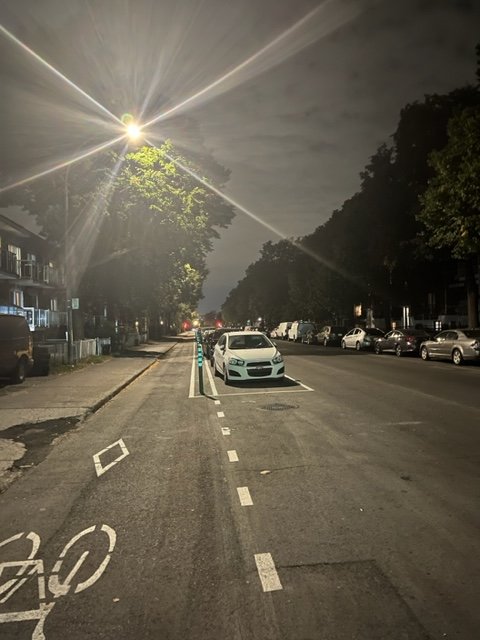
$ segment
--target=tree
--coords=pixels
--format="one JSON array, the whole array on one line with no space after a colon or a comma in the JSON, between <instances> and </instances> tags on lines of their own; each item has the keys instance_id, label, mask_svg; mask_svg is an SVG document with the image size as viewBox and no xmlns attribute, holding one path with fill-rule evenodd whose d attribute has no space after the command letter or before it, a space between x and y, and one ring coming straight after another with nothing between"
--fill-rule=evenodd
<instances>
[{"instance_id":1,"label":"tree","mask_svg":"<svg viewBox=\"0 0 480 640\"><path fill-rule=\"evenodd\" d=\"M178 168L170 158L174 157L199 174L199 169L177 154L170 141L158 147L144 147L127 155L124 165L116 181L114 194L105 212L103 228L98 238L92 262L100 265L93 267L85 290L94 291L97 298L106 295L119 304L136 312L145 311L152 318L162 318L188 314L186 308L195 309L202 294L202 284L207 274L206 256L212 247L212 239L218 237L217 227L227 227L234 215L232 208L206 187ZM119 257L106 266L101 262L105 254Z\"/></svg>"},{"instance_id":2,"label":"tree","mask_svg":"<svg viewBox=\"0 0 480 640\"><path fill-rule=\"evenodd\" d=\"M480 106L465 109L451 118L448 127L448 141L444 148L431 154L430 162L434 175L420 200L422 208L418 215L419 220L424 224L428 234L428 242L434 248L449 248L453 257L464 261L465 267L469 326L479 326L478 299L478 287L475 277L480 251Z\"/></svg>"}]
</instances>

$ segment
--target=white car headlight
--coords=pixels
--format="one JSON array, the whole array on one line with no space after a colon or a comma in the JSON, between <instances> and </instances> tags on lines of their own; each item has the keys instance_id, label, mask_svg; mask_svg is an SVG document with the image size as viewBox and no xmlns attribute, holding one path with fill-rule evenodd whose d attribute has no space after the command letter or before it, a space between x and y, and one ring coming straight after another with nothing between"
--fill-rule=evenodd
<instances>
[{"instance_id":1,"label":"white car headlight","mask_svg":"<svg viewBox=\"0 0 480 640\"><path fill-rule=\"evenodd\" d=\"M276 364L283 362L283 358L281 354L279 353L278 353L273 357L272 361L275 365Z\"/></svg>"},{"instance_id":2,"label":"white car headlight","mask_svg":"<svg viewBox=\"0 0 480 640\"><path fill-rule=\"evenodd\" d=\"M245 361L241 359L233 357L232 356L229 360L229 364L239 366L243 366L245 365Z\"/></svg>"}]
</instances>

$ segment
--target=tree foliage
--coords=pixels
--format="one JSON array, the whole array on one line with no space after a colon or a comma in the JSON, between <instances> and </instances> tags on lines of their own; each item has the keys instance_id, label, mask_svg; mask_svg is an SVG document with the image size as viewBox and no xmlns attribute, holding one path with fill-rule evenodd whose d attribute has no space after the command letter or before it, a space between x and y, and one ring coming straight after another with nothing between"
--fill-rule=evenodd
<instances>
[{"instance_id":1,"label":"tree foliage","mask_svg":"<svg viewBox=\"0 0 480 640\"><path fill-rule=\"evenodd\" d=\"M290 244L286 241L264 245L260 259L248 268L244 277L230 293L222 309L232 322L255 314L268 315L272 324L289 319L309 318L318 321L351 322L353 305L362 302L364 307L374 307L387 323L403 304L414 307L420 315L431 313L435 292L442 293L458 269L457 260L478 251L480 236L478 209L480 194L480 152L478 111L480 107L479 87L467 86L443 95L432 95L404 107L390 145L381 145L360 175L360 189L311 234ZM290 260L278 261L278 253L290 256Z\"/></svg>"},{"instance_id":2,"label":"tree foliage","mask_svg":"<svg viewBox=\"0 0 480 640\"><path fill-rule=\"evenodd\" d=\"M428 240L431 246L439 248L448 247L455 258L466 258L480 253L480 107L473 107L464 110L450 120L448 127L448 142L443 149L431 153L430 164L434 174L421 198L422 208L418 216L425 226L429 236Z\"/></svg>"},{"instance_id":3,"label":"tree foliage","mask_svg":"<svg viewBox=\"0 0 480 640\"><path fill-rule=\"evenodd\" d=\"M105 212L102 231L96 243L95 255L100 261L103 254L117 256L106 269L101 263L98 268L92 267L87 289L96 290L96 297L108 295L112 303L148 313L152 317L164 316L172 319L177 313L195 309L202 294L202 285L207 274L206 257L211 248L212 239L218 237L218 228L227 226L233 218L233 211L222 199L179 168L170 158L175 157L198 173L199 169L178 156L171 143L167 142L159 147L144 147L128 155L116 181L113 197Z\"/></svg>"}]
</instances>

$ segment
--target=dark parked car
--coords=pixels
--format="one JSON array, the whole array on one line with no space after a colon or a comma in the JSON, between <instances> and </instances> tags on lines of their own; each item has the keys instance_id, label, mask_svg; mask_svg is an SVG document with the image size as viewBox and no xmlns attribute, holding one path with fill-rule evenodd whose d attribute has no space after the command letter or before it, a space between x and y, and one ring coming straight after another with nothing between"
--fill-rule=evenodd
<instances>
[{"instance_id":1,"label":"dark parked car","mask_svg":"<svg viewBox=\"0 0 480 640\"><path fill-rule=\"evenodd\" d=\"M348 329L346 327L331 325L326 325L321 328L316 337L318 343L324 346L340 346L343 336L347 333Z\"/></svg>"},{"instance_id":2,"label":"dark parked car","mask_svg":"<svg viewBox=\"0 0 480 640\"><path fill-rule=\"evenodd\" d=\"M216 329L208 334L205 338L203 345L203 350L205 359L210 361L213 367L213 354L215 346L221 336L225 333L233 331L237 329L223 327L223 328Z\"/></svg>"},{"instance_id":3,"label":"dark parked car","mask_svg":"<svg viewBox=\"0 0 480 640\"><path fill-rule=\"evenodd\" d=\"M8 378L14 383L23 383L33 364L32 352L33 354L33 342L28 323L23 316L0 314L0 377Z\"/></svg>"},{"instance_id":4,"label":"dark parked car","mask_svg":"<svg viewBox=\"0 0 480 640\"><path fill-rule=\"evenodd\" d=\"M419 355L420 344L431 337L424 329L413 329L407 328L405 329L396 329L389 332L384 336L376 339L374 347L375 353L380 354L384 352L389 352L394 353L399 357L405 354L410 354Z\"/></svg>"}]
</instances>

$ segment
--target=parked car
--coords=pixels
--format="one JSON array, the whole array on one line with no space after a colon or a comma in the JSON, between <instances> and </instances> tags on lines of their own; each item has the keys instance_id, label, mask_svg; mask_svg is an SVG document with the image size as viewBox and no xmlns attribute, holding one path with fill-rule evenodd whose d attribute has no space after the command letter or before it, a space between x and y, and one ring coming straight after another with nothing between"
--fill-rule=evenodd
<instances>
[{"instance_id":1,"label":"parked car","mask_svg":"<svg viewBox=\"0 0 480 640\"><path fill-rule=\"evenodd\" d=\"M316 331L317 329L315 325L310 322L296 321L291 324L288 334L288 340L296 342L303 341L303 336L309 331Z\"/></svg>"},{"instance_id":2,"label":"parked car","mask_svg":"<svg viewBox=\"0 0 480 640\"><path fill-rule=\"evenodd\" d=\"M352 348L358 351L364 349L373 349L374 345L375 339L384 335L384 332L376 328L362 328L356 327L346 333L341 340L341 346L343 349Z\"/></svg>"},{"instance_id":3,"label":"parked car","mask_svg":"<svg viewBox=\"0 0 480 640\"><path fill-rule=\"evenodd\" d=\"M347 328L345 327L333 325L327 325L322 327L316 335L316 339L318 344L322 344L324 346L340 346L342 338L347 332Z\"/></svg>"},{"instance_id":4,"label":"parked car","mask_svg":"<svg viewBox=\"0 0 480 640\"><path fill-rule=\"evenodd\" d=\"M282 356L275 345L264 333L256 331L236 331L230 333L226 333L221 336L214 348L214 369L215 375L223 375L225 384L235 380L244 381L263 379L269 379L282 380L285 372L285 365Z\"/></svg>"},{"instance_id":5,"label":"parked car","mask_svg":"<svg viewBox=\"0 0 480 640\"><path fill-rule=\"evenodd\" d=\"M443 359L450 360L456 365L461 365L465 360L474 361L480 361L480 329L465 329L445 330L436 335L433 339L422 342L420 346L420 355L423 360L436 359Z\"/></svg>"},{"instance_id":6,"label":"parked car","mask_svg":"<svg viewBox=\"0 0 480 640\"><path fill-rule=\"evenodd\" d=\"M26 320L23 316L0 314L0 377L8 378L14 383L22 383L33 366L33 342L29 326Z\"/></svg>"},{"instance_id":7,"label":"parked car","mask_svg":"<svg viewBox=\"0 0 480 640\"><path fill-rule=\"evenodd\" d=\"M302 340L301 338L302 343L307 344L318 344L317 336L318 334L318 327L314 325L314 328L307 330L302 336Z\"/></svg>"},{"instance_id":8,"label":"parked car","mask_svg":"<svg viewBox=\"0 0 480 640\"><path fill-rule=\"evenodd\" d=\"M225 333L230 332L237 329L228 328L222 327L224 328L217 329L213 331L208 333L204 340L203 347L204 356L206 360L209 360L213 367L213 356L214 348L220 337Z\"/></svg>"},{"instance_id":9,"label":"parked car","mask_svg":"<svg viewBox=\"0 0 480 640\"><path fill-rule=\"evenodd\" d=\"M281 339L286 340L288 339L289 331L292 325L292 322L281 322L275 331L275 337Z\"/></svg>"},{"instance_id":10,"label":"parked car","mask_svg":"<svg viewBox=\"0 0 480 640\"><path fill-rule=\"evenodd\" d=\"M389 332L382 337L376 338L374 346L375 353L380 354L384 352L389 352L394 353L399 357L405 354L412 354L419 355L420 346L422 342L432 337L423 329L407 329L396 329Z\"/></svg>"}]
</instances>

